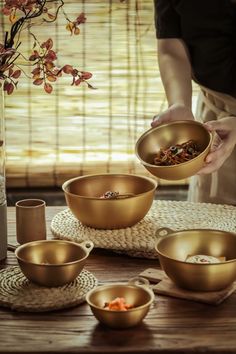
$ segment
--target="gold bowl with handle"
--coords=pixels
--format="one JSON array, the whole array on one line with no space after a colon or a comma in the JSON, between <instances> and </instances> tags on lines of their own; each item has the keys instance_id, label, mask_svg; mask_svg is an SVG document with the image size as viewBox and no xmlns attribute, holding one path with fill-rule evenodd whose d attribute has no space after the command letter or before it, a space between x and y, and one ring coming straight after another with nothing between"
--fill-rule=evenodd
<instances>
[{"instance_id":1,"label":"gold bowl with handle","mask_svg":"<svg viewBox=\"0 0 236 354\"><path fill-rule=\"evenodd\" d=\"M157 242L155 247L162 268L170 279L180 287L191 290L200 291L218 291L226 288L232 284L236 279L236 234L231 232L207 229L195 229L176 231L166 228L156 230ZM203 255L213 257L217 259L217 263L191 263L187 261L189 256Z\"/></svg>"},{"instance_id":2,"label":"gold bowl with handle","mask_svg":"<svg viewBox=\"0 0 236 354\"><path fill-rule=\"evenodd\" d=\"M196 174L204 165L204 161L208 153L209 153L212 140L212 134L208 131L204 125L196 121L188 120L176 121L161 125L147 131L136 141L135 150L136 154L144 167L153 175L159 178L169 180L179 180L187 178ZM188 161L179 164L164 166L154 165L154 158L160 149L166 149L177 144L181 144L186 142L192 140L197 144L200 154Z\"/></svg>"},{"instance_id":3,"label":"gold bowl with handle","mask_svg":"<svg viewBox=\"0 0 236 354\"><path fill-rule=\"evenodd\" d=\"M62 187L64 192L67 204L73 214L82 224L99 229L118 229L132 226L145 217L153 202L154 196L157 186L157 182L150 178L142 176L129 174L110 174L96 174L76 177L65 182ZM120 197L116 199L105 199L100 197L107 191L118 192Z\"/></svg>"},{"instance_id":4,"label":"gold bowl with handle","mask_svg":"<svg viewBox=\"0 0 236 354\"><path fill-rule=\"evenodd\" d=\"M149 287L149 283L146 279L138 277L130 280L127 284L123 283L118 283L103 285L99 286L87 293L86 300L90 307L92 312L98 321L107 326L113 328L118 328L118 329L136 326L145 318L154 300L154 293ZM111 310L104 308L105 304L113 300L118 297L123 297L127 303L131 304L133 307L125 311L115 310Z\"/></svg>"},{"instance_id":5,"label":"gold bowl with handle","mask_svg":"<svg viewBox=\"0 0 236 354\"><path fill-rule=\"evenodd\" d=\"M14 251L22 272L29 280L40 285L48 287L53 287L62 286L73 281L81 272L85 265L87 259L94 245L91 241L85 241L80 244L64 240L40 240L38 241L28 242L17 247L9 245L7 250Z\"/></svg>"}]
</instances>

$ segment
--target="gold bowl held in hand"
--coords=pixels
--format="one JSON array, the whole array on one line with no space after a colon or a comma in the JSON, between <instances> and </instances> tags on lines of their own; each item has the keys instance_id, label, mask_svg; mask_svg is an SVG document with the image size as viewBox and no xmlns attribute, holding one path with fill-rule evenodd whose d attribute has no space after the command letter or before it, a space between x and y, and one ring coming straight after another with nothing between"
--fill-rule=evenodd
<instances>
[{"instance_id":1,"label":"gold bowl held in hand","mask_svg":"<svg viewBox=\"0 0 236 354\"><path fill-rule=\"evenodd\" d=\"M135 150L137 156L145 168L152 174L157 177L168 180L179 180L187 178L196 174L204 165L206 156L209 153L212 140L212 134L206 129L204 125L195 121L185 120L183 121L176 121L161 125L157 127L150 129L141 136L136 143ZM183 148L181 149L175 148L192 141L196 148L195 154L189 154L189 159L183 157L179 159L176 158ZM171 161L166 160L166 164L156 164L155 160L158 154L162 151L167 152L167 150L171 151L171 148L173 157ZM190 147L190 151L195 149Z\"/></svg>"}]
</instances>

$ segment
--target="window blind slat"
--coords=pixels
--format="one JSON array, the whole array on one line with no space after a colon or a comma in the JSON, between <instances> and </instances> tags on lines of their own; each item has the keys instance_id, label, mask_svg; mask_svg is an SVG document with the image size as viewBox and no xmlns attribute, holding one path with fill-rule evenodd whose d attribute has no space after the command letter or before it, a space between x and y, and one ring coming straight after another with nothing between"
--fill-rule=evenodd
<instances>
[{"instance_id":1,"label":"window blind slat","mask_svg":"<svg viewBox=\"0 0 236 354\"><path fill-rule=\"evenodd\" d=\"M64 78L57 82L51 95L46 94L41 87L33 86L28 78L22 77L14 94L6 97L7 186L60 186L66 179L82 174L112 172L148 174L136 158L134 150L136 140L145 130L149 129L152 116L166 108L166 101L158 70L156 55L156 43L153 19L153 3L149 0L127 0L125 4L115 0L104 1L96 0L73 1L69 0L64 3L68 18L74 19L77 14L84 11L87 19L86 24L81 25L81 32L79 36L72 37L65 29L65 22L63 16L49 26L44 24L35 30L40 40L47 40L50 33L59 55L59 65L70 64L93 73L93 77L90 81L98 89L92 90L85 87L70 86L70 79ZM28 54L33 40L25 31L22 35L22 45ZM30 68L25 67L26 73L30 74ZM7 25L2 24L2 34Z\"/></svg>"}]
</instances>

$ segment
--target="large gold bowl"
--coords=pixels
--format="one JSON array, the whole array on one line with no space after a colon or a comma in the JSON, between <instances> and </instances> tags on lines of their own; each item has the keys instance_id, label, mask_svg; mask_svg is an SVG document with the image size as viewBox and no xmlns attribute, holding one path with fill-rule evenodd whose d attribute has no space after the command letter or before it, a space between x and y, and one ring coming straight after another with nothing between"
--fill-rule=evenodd
<instances>
[{"instance_id":1,"label":"large gold bowl","mask_svg":"<svg viewBox=\"0 0 236 354\"><path fill-rule=\"evenodd\" d=\"M86 296L86 300L90 307L92 312L99 322L109 327L114 328L127 328L135 326L139 324L144 319L147 314L154 299L153 291L146 286L138 286L134 284L128 284L116 283L114 284L99 286L96 288L91 290ZM104 308L105 303L107 303L113 300L118 297L123 297L126 301L128 303L134 306L134 307L126 311L113 310L109 310Z\"/></svg>"},{"instance_id":2,"label":"large gold bowl","mask_svg":"<svg viewBox=\"0 0 236 354\"><path fill-rule=\"evenodd\" d=\"M203 291L216 291L224 289L231 285L236 279L236 234L234 233L216 230L204 229L195 229L178 231L174 231L167 228L156 230L157 240L156 248L161 266L170 279L179 286L190 290ZM218 263L206 263L208 264L186 262L187 257L194 255L204 255L216 257L223 257L224 260ZM163 233L168 235L163 237Z\"/></svg>"},{"instance_id":3,"label":"large gold bowl","mask_svg":"<svg viewBox=\"0 0 236 354\"><path fill-rule=\"evenodd\" d=\"M64 183L62 187L65 194L67 204L73 214L82 224L99 229L118 229L132 226L141 220L148 212L152 204L155 191L157 187L157 182L150 178L136 175L126 174L99 174L95 175L89 175L77 177L69 180ZM128 194L128 197L117 199L102 199L99 197L107 191L119 192L121 196Z\"/></svg>"},{"instance_id":4,"label":"large gold bowl","mask_svg":"<svg viewBox=\"0 0 236 354\"><path fill-rule=\"evenodd\" d=\"M168 180L178 180L187 178L196 174L204 165L204 161L210 149L212 139L212 135L204 126L204 125L195 121L185 120L183 121L177 121L164 124L148 130L140 137L136 143L135 150L137 156L145 168L152 174L157 177ZM156 154L161 148L165 149L177 144L181 144L190 140L194 140L200 150L200 154L196 157L186 162L174 165L162 166L155 165L153 161Z\"/></svg>"},{"instance_id":5,"label":"large gold bowl","mask_svg":"<svg viewBox=\"0 0 236 354\"><path fill-rule=\"evenodd\" d=\"M25 243L15 249L15 254L22 272L29 280L42 286L51 287L61 286L73 281L80 273L83 269L90 252L93 248L93 243L90 241L85 241L80 244L69 241L61 240L42 240ZM8 250L13 250L15 246L8 246Z\"/></svg>"}]
</instances>

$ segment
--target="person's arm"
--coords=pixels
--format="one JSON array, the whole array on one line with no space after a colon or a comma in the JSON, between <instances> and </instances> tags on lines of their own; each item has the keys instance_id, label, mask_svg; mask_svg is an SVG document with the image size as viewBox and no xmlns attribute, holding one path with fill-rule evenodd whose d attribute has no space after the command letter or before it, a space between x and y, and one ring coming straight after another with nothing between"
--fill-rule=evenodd
<instances>
[{"instance_id":1,"label":"person's arm","mask_svg":"<svg viewBox=\"0 0 236 354\"><path fill-rule=\"evenodd\" d=\"M171 120L194 119L191 109L192 101L192 90L191 67L186 48L182 40L178 38L166 38L164 39L158 39L158 60L161 77L167 98L169 107L166 111L154 117L152 124L153 127Z\"/></svg>"},{"instance_id":2,"label":"person's arm","mask_svg":"<svg viewBox=\"0 0 236 354\"><path fill-rule=\"evenodd\" d=\"M169 106L174 104L178 104L182 105L191 110L192 94L191 71L191 67L188 56L187 51L182 40L177 38L169 38L165 39L158 39L158 48L157 52L158 56L158 60L161 77L165 90Z\"/></svg>"}]
</instances>

